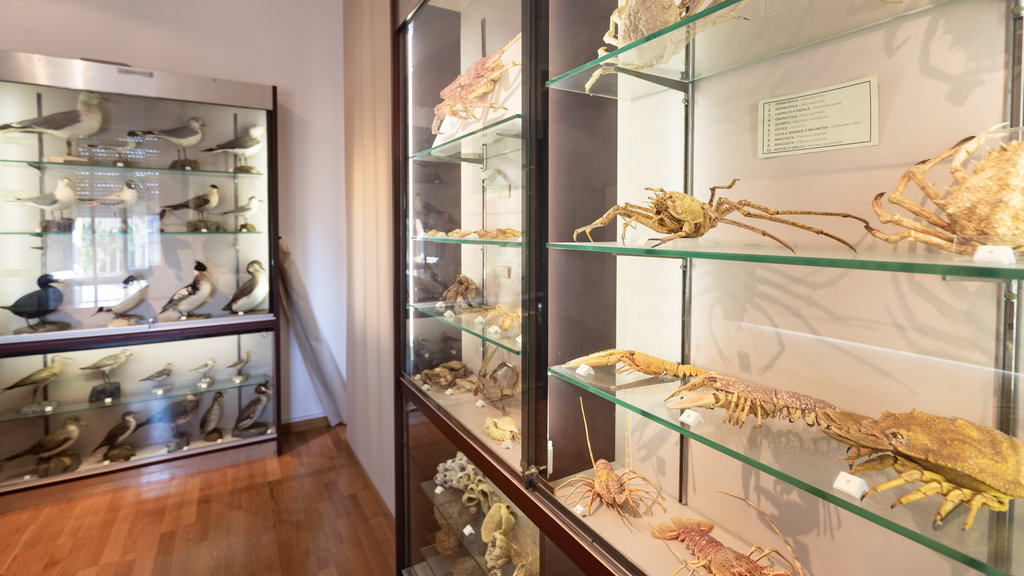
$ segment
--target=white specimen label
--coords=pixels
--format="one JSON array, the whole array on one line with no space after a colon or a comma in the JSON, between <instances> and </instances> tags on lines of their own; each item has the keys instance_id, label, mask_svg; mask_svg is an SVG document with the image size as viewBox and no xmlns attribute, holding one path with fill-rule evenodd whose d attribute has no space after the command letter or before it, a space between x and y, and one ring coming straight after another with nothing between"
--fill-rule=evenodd
<instances>
[{"instance_id":1,"label":"white specimen label","mask_svg":"<svg viewBox=\"0 0 1024 576\"><path fill-rule=\"evenodd\" d=\"M475 531L471 525L466 525L463 530L463 532L467 537L471 536L476 533L475 532Z\"/></svg>"},{"instance_id":2,"label":"white specimen label","mask_svg":"<svg viewBox=\"0 0 1024 576\"><path fill-rule=\"evenodd\" d=\"M104 403L107 405L113 404L112 403L113 399L109 397L104 399Z\"/></svg>"},{"instance_id":3,"label":"white specimen label","mask_svg":"<svg viewBox=\"0 0 1024 576\"><path fill-rule=\"evenodd\" d=\"M586 515L586 510L581 504L577 504L573 510L573 511L577 516L581 517L585 517Z\"/></svg>"},{"instance_id":4,"label":"white specimen label","mask_svg":"<svg viewBox=\"0 0 1024 576\"><path fill-rule=\"evenodd\" d=\"M679 421L689 426L694 426L704 422L702 415L695 411L686 408L679 417Z\"/></svg>"},{"instance_id":5,"label":"white specimen label","mask_svg":"<svg viewBox=\"0 0 1024 576\"><path fill-rule=\"evenodd\" d=\"M594 375L594 371L593 368L586 364L581 364L575 371L576 374L582 377L588 377Z\"/></svg>"},{"instance_id":6,"label":"white specimen label","mask_svg":"<svg viewBox=\"0 0 1024 576\"><path fill-rule=\"evenodd\" d=\"M510 439L501 443L501 448L510 450L513 446L513 441Z\"/></svg>"},{"instance_id":7,"label":"white specimen label","mask_svg":"<svg viewBox=\"0 0 1024 576\"><path fill-rule=\"evenodd\" d=\"M448 396L453 396L455 393L453 389L448 389L446 390L445 390L444 394Z\"/></svg>"},{"instance_id":8,"label":"white specimen label","mask_svg":"<svg viewBox=\"0 0 1024 576\"><path fill-rule=\"evenodd\" d=\"M488 332L493 335L496 335L501 333L501 331L500 327L496 325L493 325L488 328Z\"/></svg>"},{"instance_id":9,"label":"white specimen label","mask_svg":"<svg viewBox=\"0 0 1024 576\"><path fill-rule=\"evenodd\" d=\"M763 100L758 104L758 158L767 158L857 147L878 145L878 81L876 75L807 92Z\"/></svg>"},{"instance_id":10,"label":"white specimen label","mask_svg":"<svg viewBox=\"0 0 1024 576\"><path fill-rule=\"evenodd\" d=\"M864 480L846 472L839 472L833 484L833 488L846 493L859 500L869 489L867 484Z\"/></svg>"},{"instance_id":11,"label":"white specimen label","mask_svg":"<svg viewBox=\"0 0 1024 576\"><path fill-rule=\"evenodd\" d=\"M164 390L162 389L156 389L155 392L157 396L161 396L164 394Z\"/></svg>"},{"instance_id":12,"label":"white specimen label","mask_svg":"<svg viewBox=\"0 0 1024 576\"><path fill-rule=\"evenodd\" d=\"M446 306L445 302L440 301L435 304L435 309L439 311L441 311L445 310Z\"/></svg>"},{"instance_id":13,"label":"white specimen label","mask_svg":"<svg viewBox=\"0 0 1024 576\"><path fill-rule=\"evenodd\" d=\"M1012 247L1008 246L982 245L978 247L973 256L973 260L977 264L1004 265L1011 265L1016 263Z\"/></svg>"},{"instance_id":14,"label":"white specimen label","mask_svg":"<svg viewBox=\"0 0 1024 576\"><path fill-rule=\"evenodd\" d=\"M474 404L479 408L484 408L488 405L483 400L479 400Z\"/></svg>"},{"instance_id":15,"label":"white specimen label","mask_svg":"<svg viewBox=\"0 0 1024 576\"><path fill-rule=\"evenodd\" d=\"M424 384L421 388L424 392L428 392L431 390L431 386L427 384Z\"/></svg>"},{"instance_id":16,"label":"white specimen label","mask_svg":"<svg viewBox=\"0 0 1024 576\"><path fill-rule=\"evenodd\" d=\"M438 495L442 494L445 490L444 487L440 486L438 486L434 489L434 493Z\"/></svg>"},{"instance_id":17,"label":"white specimen label","mask_svg":"<svg viewBox=\"0 0 1024 576\"><path fill-rule=\"evenodd\" d=\"M455 315L453 311L449 310L445 312L443 316L450 321L454 319Z\"/></svg>"},{"instance_id":18,"label":"white specimen label","mask_svg":"<svg viewBox=\"0 0 1024 576\"><path fill-rule=\"evenodd\" d=\"M515 342L519 345L521 346L522 344L522 336L520 335L515 338Z\"/></svg>"},{"instance_id":19,"label":"white specimen label","mask_svg":"<svg viewBox=\"0 0 1024 576\"><path fill-rule=\"evenodd\" d=\"M484 317L480 316L478 316L474 319L474 323L481 325L485 324L486 321L485 321Z\"/></svg>"}]
</instances>

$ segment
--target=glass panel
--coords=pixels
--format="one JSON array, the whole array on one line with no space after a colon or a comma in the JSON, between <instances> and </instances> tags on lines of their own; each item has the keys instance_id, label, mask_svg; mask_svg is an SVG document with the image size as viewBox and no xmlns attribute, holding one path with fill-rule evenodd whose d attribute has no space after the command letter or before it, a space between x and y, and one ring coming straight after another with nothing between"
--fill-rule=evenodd
<instances>
[{"instance_id":1,"label":"glass panel","mask_svg":"<svg viewBox=\"0 0 1024 576\"><path fill-rule=\"evenodd\" d=\"M43 340L51 334L133 326L242 313L267 313L270 258L268 200L267 111L111 94L96 95L98 104L79 91L0 82L0 125L80 108L103 119L87 134L73 134L69 142L58 136L9 130L0 135L0 198L18 203L0 211L0 248L5 255L0 276L0 304L14 307L0 313L0 335ZM197 278L198 293L193 298L174 298ZM39 285L47 273L63 284ZM243 289L251 278L254 290ZM231 144L237 138L251 140ZM196 270L199 261L206 270Z\"/></svg>"},{"instance_id":2,"label":"glass panel","mask_svg":"<svg viewBox=\"0 0 1024 576\"><path fill-rule=\"evenodd\" d=\"M407 103L406 118L406 266L407 342L403 370L433 401L433 407L463 426L503 459L513 471L520 468L522 449L520 435L524 429L522 380L524 256L524 168L523 153L521 4L477 2L426 4L416 12L405 34ZM488 418L501 421L509 429L485 428Z\"/></svg>"},{"instance_id":3,"label":"glass panel","mask_svg":"<svg viewBox=\"0 0 1024 576\"><path fill-rule=\"evenodd\" d=\"M277 425L272 375L275 363L272 331L208 338L0 359L0 374L4 374L6 392L0 398L0 457L11 460L0 473L0 490L43 483L68 475L83 476L191 451L218 449L226 446L275 438ZM84 426L75 425L79 435L57 453L47 456L36 443L45 437L52 443L71 430L66 423L78 418L85 422ZM123 437L114 429L123 424L126 430Z\"/></svg>"},{"instance_id":4,"label":"glass panel","mask_svg":"<svg viewBox=\"0 0 1024 576\"><path fill-rule=\"evenodd\" d=\"M696 14L555 77L546 84L552 88L625 100L637 99L665 89L685 90L683 81L699 79L876 26L944 4L951 0L903 0L899 2L872 0L851 0L840 5L802 0L779 2L772 0L724 0ZM685 48L695 38L693 70L686 69ZM595 50L600 44L595 33Z\"/></svg>"}]
</instances>

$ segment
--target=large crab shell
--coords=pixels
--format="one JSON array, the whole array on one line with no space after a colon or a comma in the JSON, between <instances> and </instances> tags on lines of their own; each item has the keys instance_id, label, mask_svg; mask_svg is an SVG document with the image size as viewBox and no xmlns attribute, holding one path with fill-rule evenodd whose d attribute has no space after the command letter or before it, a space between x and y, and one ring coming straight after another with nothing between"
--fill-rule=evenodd
<instances>
[{"instance_id":1,"label":"large crab shell","mask_svg":"<svg viewBox=\"0 0 1024 576\"><path fill-rule=\"evenodd\" d=\"M838 410L826 410L818 416L823 416L821 427L826 434L844 443L878 452L887 451L908 458L926 469L941 475L948 481L964 488L989 493L996 491L1012 497L1024 497L1024 444L1015 438L995 429L959 418L939 416L916 410L906 413L885 412L877 419Z\"/></svg>"},{"instance_id":2,"label":"large crab shell","mask_svg":"<svg viewBox=\"0 0 1024 576\"><path fill-rule=\"evenodd\" d=\"M675 0L628 0L621 13L621 21L618 32L619 46L623 46L654 33L680 20L684 10L675 4Z\"/></svg>"},{"instance_id":3,"label":"large crab shell","mask_svg":"<svg viewBox=\"0 0 1024 576\"><path fill-rule=\"evenodd\" d=\"M953 232L959 236L984 242L994 242L1012 246L1018 251L1024 248L1024 159L1024 142L1018 140L1004 143L1000 148L992 150L985 159L975 163L971 174L966 174L959 166L959 159L954 159L953 172L960 182L949 189L945 207ZM967 152L961 148L960 154Z\"/></svg>"}]
</instances>

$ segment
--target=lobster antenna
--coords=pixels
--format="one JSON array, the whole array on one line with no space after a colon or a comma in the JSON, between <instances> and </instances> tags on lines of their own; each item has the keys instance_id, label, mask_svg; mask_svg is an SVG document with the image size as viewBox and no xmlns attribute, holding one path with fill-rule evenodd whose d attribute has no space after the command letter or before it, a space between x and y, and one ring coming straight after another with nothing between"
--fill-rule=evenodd
<instances>
[{"instance_id":1,"label":"lobster antenna","mask_svg":"<svg viewBox=\"0 0 1024 576\"><path fill-rule=\"evenodd\" d=\"M579 399L585 430L586 437L588 446L588 451L591 459L592 465L596 471L596 463L593 454L590 440L589 435L589 430L587 424L585 412L583 405L582 396L580 396Z\"/></svg>"},{"instance_id":2,"label":"lobster antenna","mask_svg":"<svg viewBox=\"0 0 1024 576\"><path fill-rule=\"evenodd\" d=\"M755 510L770 526L780 538L786 547L796 568L801 575L808 575L807 571L799 561L793 549L788 540L777 527L768 515L751 501L745 497L740 495L723 490L718 490L720 493L742 500ZM789 564L789 559L782 558Z\"/></svg>"}]
</instances>

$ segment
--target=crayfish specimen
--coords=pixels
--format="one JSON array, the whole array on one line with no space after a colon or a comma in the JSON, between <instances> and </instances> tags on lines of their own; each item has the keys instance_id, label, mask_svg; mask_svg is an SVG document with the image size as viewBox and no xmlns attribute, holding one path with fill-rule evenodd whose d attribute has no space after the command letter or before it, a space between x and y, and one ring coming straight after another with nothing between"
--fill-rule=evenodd
<instances>
[{"instance_id":1,"label":"crayfish specimen","mask_svg":"<svg viewBox=\"0 0 1024 576\"><path fill-rule=\"evenodd\" d=\"M775 235L746 223L726 218L730 213L737 212L744 217L774 222L798 228L830 238L855 251L853 245L840 237L815 227L782 217L782 215L804 215L852 218L868 225L867 220L849 213L802 210L779 210L745 200L733 201L723 196L716 199L716 192L721 189L730 189L738 182L738 178L727 185L712 186L709 202L704 203L694 197L681 192L669 191L659 188L644 188L655 193L643 204L628 203L614 206L592 224L576 229L573 234L574 241L580 233L586 233L591 242L590 230L607 225L618 216L623 217L622 239L624 243L628 226L635 222L667 236L661 237L655 247L679 238L700 238L720 223L728 224L754 232L777 242L793 252L792 246Z\"/></svg>"},{"instance_id":2,"label":"crayfish specimen","mask_svg":"<svg viewBox=\"0 0 1024 576\"><path fill-rule=\"evenodd\" d=\"M725 545L710 534L715 525L711 522L692 519L684 520L678 517L671 517L671 524L661 523L651 531L652 537L663 540L678 539L698 560L691 568L687 576L691 576L701 567L709 576L808 576L807 572L796 558L789 543L769 517L749 500L741 496L723 491L719 492L742 500L757 511L780 537L792 557L792 561L784 556L777 550L756 545L745 555ZM789 567L789 572L775 571L770 566L758 563L773 554Z\"/></svg>"},{"instance_id":3,"label":"crayfish specimen","mask_svg":"<svg viewBox=\"0 0 1024 576\"><path fill-rule=\"evenodd\" d=\"M583 474L579 474L557 486L555 492L567 485L576 484L563 499L567 504L570 497L582 488L582 493L572 506L576 506L589 496L586 514L590 515L594 501L599 499L605 504L611 507L621 516L625 516L621 507L627 503L630 510L637 515L642 515L637 503L643 506L647 514L652 514L650 506L644 499L665 508L661 501L664 497L658 488L645 477L632 471L630 467L628 424L626 428L626 468L617 475L608 461L603 459L594 460L582 398L580 404L590 456L595 473L593 478ZM632 487L630 483L636 480L650 488Z\"/></svg>"}]
</instances>

